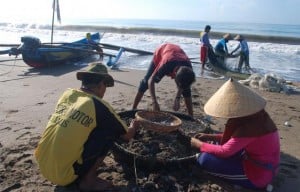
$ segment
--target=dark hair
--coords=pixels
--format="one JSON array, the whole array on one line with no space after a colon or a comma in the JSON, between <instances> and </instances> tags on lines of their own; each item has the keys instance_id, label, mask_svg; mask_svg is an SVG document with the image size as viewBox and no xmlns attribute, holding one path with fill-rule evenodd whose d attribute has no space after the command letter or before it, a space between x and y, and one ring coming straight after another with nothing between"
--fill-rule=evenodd
<instances>
[{"instance_id":1,"label":"dark hair","mask_svg":"<svg viewBox=\"0 0 300 192\"><path fill-rule=\"evenodd\" d=\"M194 81L195 83L195 73L194 73L192 68L185 66L183 66L178 69L178 70L175 77L175 81L178 87L182 89L185 89L190 88L191 85Z\"/></svg>"},{"instance_id":2,"label":"dark hair","mask_svg":"<svg viewBox=\"0 0 300 192\"><path fill-rule=\"evenodd\" d=\"M89 85L96 85L103 81L105 81L105 77L103 76L96 75L92 74L85 74L82 79L82 85L88 86Z\"/></svg>"},{"instance_id":3,"label":"dark hair","mask_svg":"<svg viewBox=\"0 0 300 192\"><path fill-rule=\"evenodd\" d=\"M210 25L206 25L204 30L207 31L207 30L211 30L211 26Z\"/></svg>"}]
</instances>

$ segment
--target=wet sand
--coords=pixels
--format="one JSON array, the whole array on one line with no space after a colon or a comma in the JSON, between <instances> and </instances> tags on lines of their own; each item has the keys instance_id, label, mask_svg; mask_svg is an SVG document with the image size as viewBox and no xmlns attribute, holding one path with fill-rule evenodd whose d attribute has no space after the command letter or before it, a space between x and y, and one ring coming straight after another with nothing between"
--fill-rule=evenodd
<instances>
[{"instance_id":1,"label":"wet sand","mask_svg":"<svg viewBox=\"0 0 300 192\"><path fill-rule=\"evenodd\" d=\"M67 191L71 189L56 187L40 175L37 165L33 156L34 150L60 95L68 88L76 88L80 87L80 81L76 80L75 73L83 67L81 66L67 65L44 69L32 69L21 61L9 61L0 63L0 159L0 187L1 191ZM294 191L300 188L300 179L299 175L300 159L300 94L297 93L288 95L281 93L274 93L263 91L255 90L268 101L266 109L279 128L281 147L281 159L280 170L278 175L273 182L274 190L279 192ZM142 71L123 69L117 70L110 70L110 72L115 79L115 87L107 89L104 99L110 103L114 107L117 112L131 110L132 105L140 80L144 75L146 71ZM205 103L209 98L227 79L216 79L198 78L192 89L193 102L195 117L200 117L204 115L203 111L203 107ZM171 111L176 88L174 83L170 78L166 77L156 87L158 100L162 110ZM100 175L109 177L118 184L124 185L122 191L126 191L126 183L118 178L118 174L112 174L107 170ZM147 91L145 96L139 106L139 109L147 109L151 101L149 93ZM222 130L225 120L213 118L212 121L216 124L211 127L216 130ZM118 166L111 155L105 161L106 166L111 167ZM179 112L186 113L183 102ZM236 189L236 191L246 191L242 189ZM288 122L289 126L283 125ZM212 182L210 178L207 182ZM217 184L222 187L222 183Z\"/></svg>"}]
</instances>

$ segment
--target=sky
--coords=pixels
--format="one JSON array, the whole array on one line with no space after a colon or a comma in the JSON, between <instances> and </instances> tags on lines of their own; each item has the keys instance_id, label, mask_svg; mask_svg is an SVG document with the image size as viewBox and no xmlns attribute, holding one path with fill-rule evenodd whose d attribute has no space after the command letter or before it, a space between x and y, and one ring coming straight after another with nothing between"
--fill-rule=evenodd
<instances>
[{"instance_id":1,"label":"sky","mask_svg":"<svg viewBox=\"0 0 300 192\"><path fill-rule=\"evenodd\" d=\"M98 18L151 19L192 20L204 21L223 22L265 23L278 24L289 24L300 25L300 18L299 14L300 6L300 0L59 0L62 21L70 19ZM53 0L9 0L2 3L0 9L0 22L11 21L16 21L43 22L51 21L52 15L52 4Z\"/></svg>"}]
</instances>

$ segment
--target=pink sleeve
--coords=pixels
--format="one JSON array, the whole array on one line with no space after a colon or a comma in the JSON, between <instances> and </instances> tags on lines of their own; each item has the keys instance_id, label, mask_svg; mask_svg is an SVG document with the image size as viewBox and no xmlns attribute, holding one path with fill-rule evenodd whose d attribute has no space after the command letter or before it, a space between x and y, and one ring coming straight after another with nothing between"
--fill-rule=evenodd
<instances>
[{"instance_id":1,"label":"pink sleeve","mask_svg":"<svg viewBox=\"0 0 300 192\"><path fill-rule=\"evenodd\" d=\"M229 139L226 143L222 145L218 145L206 143L203 143L200 150L202 152L206 152L215 155L219 157L225 158L230 156L234 154L242 149L254 140L255 140L255 137L251 137L253 138L233 138Z\"/></svg>"}]
</instances>

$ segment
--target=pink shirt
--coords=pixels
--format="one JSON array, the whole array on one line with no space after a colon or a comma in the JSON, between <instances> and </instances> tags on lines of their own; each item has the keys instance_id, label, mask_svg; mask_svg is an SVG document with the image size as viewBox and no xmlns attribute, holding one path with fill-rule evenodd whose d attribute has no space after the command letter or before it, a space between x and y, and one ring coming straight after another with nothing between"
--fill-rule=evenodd
<instances>
[{"instance_id":1,"label":"pink shirt","mask_svg":"<svg viewBox=\"0 0 300 192\"><path fill-rule=\"evenodd\" d=\"M280 159L280 149L279 136L278 131L269 134L257 137L233 137L226 142L225 144L221 145L216 145L207 143L203 143L201 147L201 151L209 153L214 155L218 157L225 158L229 157L241 150L244 149L250 158L259 162L264 163L271 163L274 167L278 166ZM248 177L250 181L258 187L263 187L270 183L273 177L272 171L268 170L257 165L249 160L243 160L243 164L246 176Z\"/></svg>"}]
</instances>

